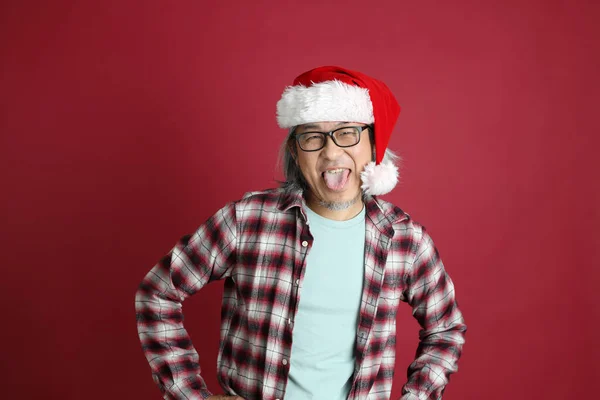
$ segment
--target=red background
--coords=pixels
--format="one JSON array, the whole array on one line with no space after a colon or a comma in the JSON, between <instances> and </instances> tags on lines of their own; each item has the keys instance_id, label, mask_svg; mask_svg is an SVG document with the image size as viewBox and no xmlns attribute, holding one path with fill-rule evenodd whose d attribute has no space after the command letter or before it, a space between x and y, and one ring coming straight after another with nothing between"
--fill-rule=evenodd
<instances>
[{"instance_id":1,"label":"red background","mask_svg":"<svg viewBox=\"0 0 600 400\"><path fill-rule=\"evenodd\" d=\"M453 376L444 399L591 399L598 379L598 329L599 235L598 134L599 6L593 1L520 1L486 2L464 1L315 2L77 1L3 1L0 7L0 108L2 200L1 369L3 398L101 399L160 398L137 339L133 300L138 282L181 235L192 231L218 208L248 191L275 186L277 149L285 134L275 125L275 104L284 88L299 73L318 65L337 64L383 79L394 92L404 108L390 146L404 156L402 184L387 197L429 228L454 282L469 329L459 373ZM185 303L186 324L201 355L204 374L211 390L218 390L215 372L221 285L213 284ZM405 305L400 311L397 370L393 396L397 399L416 346L418 326Z\"/></svg>"}]
</instances>

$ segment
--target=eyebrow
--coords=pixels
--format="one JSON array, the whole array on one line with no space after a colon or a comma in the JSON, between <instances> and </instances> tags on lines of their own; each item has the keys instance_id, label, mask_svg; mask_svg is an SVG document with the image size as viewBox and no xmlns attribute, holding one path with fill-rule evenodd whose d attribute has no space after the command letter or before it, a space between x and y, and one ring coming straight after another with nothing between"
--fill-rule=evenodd
<instances>
[{"instance_id":1,"label":"eyebrow","mask_svg":"<svg viewBox=\"0 0 600 400\"><path fill-rule=\"evenodd\" d=\"M320 127L319 125L315 124L305 124L307 125L303 125L300 127L302 131L304 131L314 129L319 129ZM351 122L345 121L341 121L336 123L336 127L342 125L350 123Z\"/></svg>"}]
</instances>

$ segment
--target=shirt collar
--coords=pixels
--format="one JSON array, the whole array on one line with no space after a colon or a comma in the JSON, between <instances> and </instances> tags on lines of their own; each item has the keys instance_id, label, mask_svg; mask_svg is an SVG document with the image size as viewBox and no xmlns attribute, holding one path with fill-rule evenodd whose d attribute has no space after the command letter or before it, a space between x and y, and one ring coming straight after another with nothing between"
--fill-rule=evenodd
<instances>
[{"instance_id":1,"label":"shirt collar","mask_svg":"<svg viewBox=\"0 0 600 400\"><path fill-rule=\"evenodd\" d=\"M298 207L301 209L304 203L303 192L301 189L291 188L289 189L280 189L283 191L278 203L278 208L282 211L287 211L293 207Z\"/></svg>"},{"instance_id":2,"label":"shirt collar","mask_svg":"<svg viewBox=\"0 0 600 400\"><path fill-rule=\"evenodd\" d=\"M367 195L365 199L366 216L381 233L391 238L394 234L393 224L406 220L410 217L403 210L388 203L383 202L374 196ZM299 189L284 190L277 207L282 211L287 211L294 207L298 207L303 216L302 208L304 204L303 190Z\"/></svg>"}]
</instances>

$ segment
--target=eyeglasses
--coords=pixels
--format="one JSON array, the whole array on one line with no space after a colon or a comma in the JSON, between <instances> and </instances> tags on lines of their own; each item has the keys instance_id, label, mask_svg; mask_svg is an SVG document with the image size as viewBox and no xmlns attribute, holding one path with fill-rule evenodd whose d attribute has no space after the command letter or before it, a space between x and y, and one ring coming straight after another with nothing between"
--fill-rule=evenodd
<instances>
[{"instance_id":1,"label":"eyeglasses","mask_svg":"<svg viewBox=\"0 0 600 400\"><path fill-rule=\"evenodd\" d=\"M370 125L366 125L362 126L348 126L336 129L329 132L306 132L294 135L297 142L302 150L308 152L321 150L325 145L328 136L332 138L333 142L339 147L345 148L355 146L360 142L361 134L365 129L369 129Z\"/></svg>"}]
</instances>

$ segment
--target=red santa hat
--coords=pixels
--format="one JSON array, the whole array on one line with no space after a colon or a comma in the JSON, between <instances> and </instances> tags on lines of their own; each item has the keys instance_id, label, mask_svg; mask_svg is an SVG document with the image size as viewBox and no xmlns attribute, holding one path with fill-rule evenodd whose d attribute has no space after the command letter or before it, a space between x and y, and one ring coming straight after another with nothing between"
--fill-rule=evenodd
<instances>
[{"instance_id":1,"label":"red santa hat","mask_svg":"<svg viewBox=\"0 0 600 400\"><path fill-rule=\"evenodd\" d=\"M361 187L366 194L381 195L390 192L398 182L398 169L390 159L384 157L393 128L400 113L400 107L390 89L382 82L359 72L333 66L323 66L303 73L294 80L293 85L286 88L277 104L277 122L281 128L289 128L308 123L331 121L359 122L374 125L375 145L375 161L370 162L361 173L362 185Z\"/></svg>"}]
</instances>

